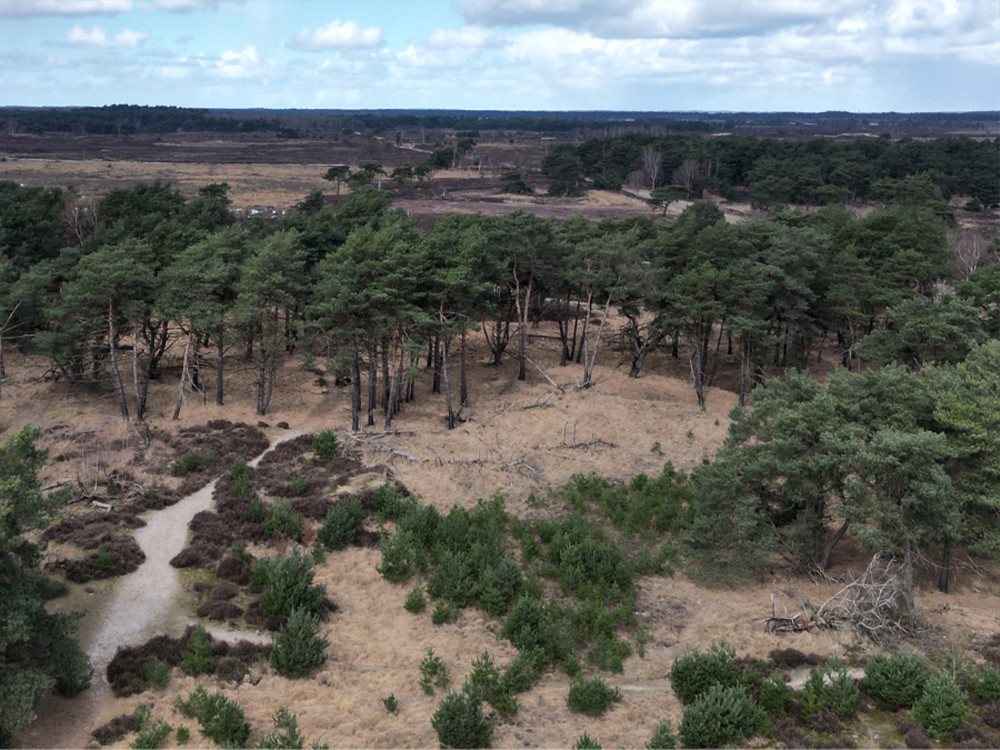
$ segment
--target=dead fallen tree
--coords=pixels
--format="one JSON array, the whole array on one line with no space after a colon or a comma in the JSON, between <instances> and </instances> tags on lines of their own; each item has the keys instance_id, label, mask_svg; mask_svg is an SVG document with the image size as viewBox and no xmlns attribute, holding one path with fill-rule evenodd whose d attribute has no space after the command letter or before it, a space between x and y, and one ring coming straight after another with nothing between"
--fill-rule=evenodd
<instances>
[{"instance_id":1,"label":"dead fallen tree","mask_svg":"<svg viewBox=\"0 0 1000 750\"><path fill-rule=\"evenodd\" d=\"M893 558L883 560L879 555L875 555L862 575L850 581L820 605L816 606L792 592L786 592L800 601L801 611L794 614L779 615L776 606L776 594L772 592L772 614L763 622L767 632L798 632L817 628L824 629L850 628L857 636L881 645L914 638L927 628L913 606L912 577L906 560L900 561Z\"/></svg>"}]
</instances>

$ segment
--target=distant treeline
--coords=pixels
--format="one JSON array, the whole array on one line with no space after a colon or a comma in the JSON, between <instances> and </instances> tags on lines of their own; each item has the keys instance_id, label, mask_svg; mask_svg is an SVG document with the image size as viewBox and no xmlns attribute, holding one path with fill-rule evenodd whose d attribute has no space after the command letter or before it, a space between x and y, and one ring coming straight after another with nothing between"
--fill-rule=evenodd
<instances>
[{"instance_id":1,"label":"distant treeline","mask_svg":"<svg viewBox=\"0 0 1000 750\"><path fill-rule=\"evenodd\" d=\"M915 113L854 113L834 111L819 113L774 112L532 111L418 109L349 110L345 109L308 110L302 109L200 109L160 106L116 105L99 107L31 108L12 107L0 109L8 132L72 132L86 134L127 134L174 132L180 130L198 132L250 132L273 131L286 136L328 137L342 131L379 132L396 129L419 128L474 131L479 130L561 134L597 129L689 133L769 131L772 135L800 137L821 134L870 132L898 134L936 134L957 129L987 132L996 125L1000 112Z\"/></svg>"},{"instance_id":2,"label":"distant treeline","mask_svg":"<svg viewBox=\"0 0 1000 750\"><path fill-rule=\"evenodd\" d=\"M818 138L799 140L737 136L702 138L694 136L629 133L618 137L589 139L579 144L561 143L551 147L542 167L554 194L573 194L587 188L616 190L628 183L645 188L672 187L670 199L699 197L705 188L732 197L744 190L758 207L769 208L785 204L827 204L855 201L928 203L965 195L974 198L972 209L1000 204L1000 188L996 171L1000 155L1000 139L978 140L965 137L927 140L868 138L846 141Z\"/></svg>"}]
</instances>

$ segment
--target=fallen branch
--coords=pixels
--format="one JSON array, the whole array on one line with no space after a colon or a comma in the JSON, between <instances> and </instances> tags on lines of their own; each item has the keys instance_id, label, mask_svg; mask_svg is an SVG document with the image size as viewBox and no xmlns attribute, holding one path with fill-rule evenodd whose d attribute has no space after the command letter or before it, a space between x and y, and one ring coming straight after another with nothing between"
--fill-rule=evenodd
<instances>
[{"instance_id":1,"label":"fallen branch","mask_svg":"<svg viewBox=\"0 0 1000 750\"><path fill-rule=\"evenodd\" d=\"M529 358L525 355L525 360L537 369L550 384L557 389L562 393L566 392L565 391L564 387L558 384L550 377L535 363Z\"/></svg>"},{"instance_id":2,"label":"fallen branch","mask_svg":"<svg viewBox=\"0 0 1000 750\"><path fill-rule=\"evenodd\" d=\"M616 443L603 440L603 439L596 438L588 441L576 442L569 444L562 442L559 447L572 449L577 448L584 448L596 446L604 446L610 448L618 447Z\"/></svg>"}]
</instances>

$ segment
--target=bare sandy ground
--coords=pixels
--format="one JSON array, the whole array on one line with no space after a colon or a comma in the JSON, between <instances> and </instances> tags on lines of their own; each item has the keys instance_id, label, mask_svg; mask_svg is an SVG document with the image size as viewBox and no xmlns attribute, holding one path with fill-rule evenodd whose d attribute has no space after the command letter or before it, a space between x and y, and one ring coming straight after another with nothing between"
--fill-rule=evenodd
<instances>
[{"instance_id":1,"label":"bare sandy ground","mask_svg":"<svg viewBox=\"0 0 1000 750\"><path fill-rule=\"evenodd\" d=\"M616 480L659 471L666 460L686 471L714 452L724 438L735 396L718 388L709 390L707 409L699 410L689 383L665 373L684 371L661 354L651 358L638 381L614 367L619 356L606 348L591 389L579 389L580 366L560 367L550 342L536 342L529 355L562 390L531 368L526 382L516 381L516 360L509 356L500 368L485 367L485 349L476 349L470 374L471 402L456 430L445 430L443 396L431 395L427 374L417 382L418 400L405 406L388 435L373 427L357 439L343 438L371 464L384 463L424 502L445 509L456 503L467 506L500 490L511 512L527 514L526 496L563 483L575 473L596 472ZM438 743L429 721L444 692L425 696L418 686L420 660L430 647L448 663L453 687L460 686L474 658L487 649L502 664L515 654L499 633L499 623L469 609L455 623L433 626L428 613L413 616L402 608L408 585L390 584L377 574L378 550L353 548L329 555L316 574L340 608L324 626L330 641L327 663L309 680L289 681L264 669L240 686L209 684L242 703L258 737L270 729L270 716L282 704L297 713L305 739L337 747L428 747ZM849 656L871 650L845 633L814 632L780 635L764 633L761 620L771 613L771 591L791 589L815 602L827 598L851 568L863 568L865 559L845 549L835 562L829 583L775 576L733 589L702 588L680 574L641 580L638 615L649 636L644 655L628 658L623 675L602 675L622 689L623 701L596 720L569 712L566 706L569 677L551 672L532 690L519 696L521 708L514 720L496 726L494 747L568 747L585 731L608 747L642 747L662 717L679 723L681 712L667 677L673 659L684 651L724 637L742 655L764 656L775 647ZM131 431L118 420L113 398L38 380L43 363L9 357L10 378L0 401L0 428L5 434L30 421L47 429L62 423L71 429L45 433L41 442L55 455L71 456L46 467L47 481L87 477L114 466L126 466L141 478L144 466L164 458L153 449L136 464L136 452L125 443ZM962 569L953 595L936 594L931 581L922 582L917 601L933 628L923 647L970 649L1000 629L998 586L990 576ZM291 360L284 366L266 422L313 430L326 425L342 431L350 425L347 390L322 388ZM229 402L224 408L189 397L180 422L170 421L176 385L169 376L155 386L149 424L166 430L219 418L254 422L251 371L234 366L228 376ZM176 671L168 688L127 699L107 698L73 736L73 745L87 746L89 730L142 702L153 704L153 715L198 731L170 709L176 696L191 691L196 682ZM399 700L399 714L388 714L380 699L391 693ZM44 704L37 722L59 721L59 712ZM30 745L30 727L22 743Z\"/></svg>"}]
</instances>

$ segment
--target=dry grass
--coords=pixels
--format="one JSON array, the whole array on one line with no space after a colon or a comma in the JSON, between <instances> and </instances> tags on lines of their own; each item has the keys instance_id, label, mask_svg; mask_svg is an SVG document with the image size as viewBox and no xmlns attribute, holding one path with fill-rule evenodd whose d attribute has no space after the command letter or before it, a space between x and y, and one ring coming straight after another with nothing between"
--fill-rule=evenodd
<instances>
[{"instance_id":1,"label":"dry grass","mask_svg":"<svg viewBox=\"0 0 1000 750\"><path fill-rule=\"evenodd\" d=\"M367 464L381 463L394 450L388 468L424 502L445 509L502 491L512 513L527 514L527 493L542 493L578 473L595 472L617 480L659 471L666 460L688 471L723 441L735 395L717 388L709 390L707 409L699 410L689 383L674 376L684 369L664 354L650 358L640 380L629 379L611 349L604 349L592 389L579 389L580 366L559 367L554 342L534 341L529 355L564 391L557 390L533 367L526 382L516 380L516 360L509 356L499 369L483 365L488 355L480 342L471 354L470 401L456 430L444 429L444 397L429 394L429 378L418 380L418 400L405 406L387 436L376 426L354 444ZM498 624L472 609L463 612L456 623L433 627L429 614L411 615L402 608L409 585L390 584L377 574L378 550L352 547L328 555L316 574L340 609L322 625L331 643L326 664L309 680L289 681L262 667L239 686L209 683L242 703L257 735L270 729L270 715L282 704L297 713L305 738L335 747L426 747L438 744L429 720L443 693L426 697L418 686L420 660L431 646L449 665L454 686L460 685L476 656L486 649L502 664L514 657L512 646L498 634ZM643 657L629 657L623 674L606 676L609 682L621 686L624 700L599 719L569 713L565 701L570 679L562 673L547 674L535 688L519 697L522 707L515 720L496 727L495 747L566 747L585 731L607 746L640 747L648 740L661 716L678 723L682 714L666 678L673 659L684 651L724 637L740 653L763 657L776 648L794 648L806 653L849 653L858 646L844 634L816 631L778 635L765 633L761 621L770 614L770 592L791 586L811 601L823 601L839 583L758 579L736 590L700 588L680 574L670 578L649 577L639 581L638 617L650 636ZM47 479L85 478L98 468L125 467L141 478L145 463L164 458L150 454L137 463L130 429L122 427L110 398L35 379L43 364L13 357L7 363L14 376L0 403L0 425L6 433L29 421L45 426L42 445L74 457L48 465ZM965 570L959 577L958 593L944 596L924 585L916 601L936 630L929 647L951 643L964 648L984 644L999 626L996 583ZM282 369L268 423L287 421L294 428L312 432L328 426L343 432L349 425L349 396L345 389L323 393L311 375L289 362ZM219 418L254 423L251 372L233 366L227 376L229 402L224 408L190 399L179 423L170 422L175 384L170 376L153 385L150 424L171 431ZM70 745L85 746L91 729L145 701L174 727L182 720L170 710L173 699L194 689L195 681L176 672L168 688L123 699L108 698L64 732ZM836 578L861 559L846 547L829 573ZM399 699L399 714L389 714L379 700L391 692ZM381 481L378 472L357 477L355 483ZM59 720L43 713L40 722ZM662 455L650 450L658 442Z\"/></svg>"}]
</instances>

